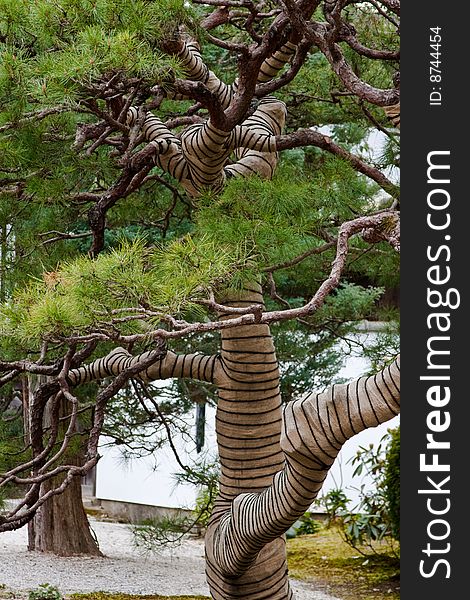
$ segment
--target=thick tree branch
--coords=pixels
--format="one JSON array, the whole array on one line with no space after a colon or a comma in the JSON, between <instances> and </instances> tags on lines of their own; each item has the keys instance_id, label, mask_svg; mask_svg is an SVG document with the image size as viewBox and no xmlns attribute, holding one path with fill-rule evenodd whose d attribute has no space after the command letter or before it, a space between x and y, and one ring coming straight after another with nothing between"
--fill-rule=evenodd
<instances>
[{"instance_id":1,"label":"thick tree branch","mask_svg":"<svg viewBox=\"0 0 470 600\"><path fill-rule=\"evenodd\" d=\"M225 24L229 21L230 17L230 12L228 6L224 5L226 6L221 6L205 18L201 23L202 28L209 31L221 25Z\"/></svg>"},{"instance_id":2,"label":"thick tree branch","mask_svg":"<svg viewBox=\"0 0 470 600\"><path fill-rule=\"evenodd\" d=\"M118 181L107 191L99 195L99 200L88 210L88 220L92 234L92 241L89 253L91 257L95 257L103 250L105 241L104 237L106 226L106 213L120 199L128 196L135 191L140 188L143 181L154 165L150 155L145 155L144 159L140 161L138 165L134 165L125 167Z\"/></svg>"},{"instance_id":3,"label":"thick tree branch","mask_svg":"<svg viewBox=\"0 0 470 600\"><path fill-rule=\"evenodd\" d=\"M283 533L308 509L320 490L328 472L343 444L350 438L361 431L387 421L399 413L400 397L400 379L399 359L372 377L362 377L348 384L332 386L329 390L319 394L314 393L306 398L289 403L285 408L281 447L286 458L286 467L274 476L273 484L260 493L240 493L233 501L231 508L208 528L206 546L209 562L218 566L226 576L238 576L248 569L260 550L268 543Z\"/></svg>"},{"instance_id":4,"label":"thick tree branch","mask_svg":"<svg viewBox=\"0 0 470 600\"><path fill-rule=\"evenodd\" d=\"M258 98L274 92L284 87L294 79L304 64L307 56L312 44L309 40L304 40L297 45L297 46L295 55L290 66L280 77L274 78L269 81L262 83L258 83L255 90L255 94Z\"/></svg>"},{"instance_id":5,"label":"thick tree branch","mask_svg":"<svg viewBox=\"0 0 470 600\"><path fill-rule=\"evenodd\" d=\"M395 51L374 49L364 46L356 37L356 36L348 32L348 33L341 36L341 40L346 42L349 46L359 54L368 58L379 60L385 60L398 61L400 58L400 50Z\"/></svg>"},{"instance_id":6,"label":"thick tree branch","mask_svg":"<svg viewBox=\"0 0 470 600\"><path fill-rule=\"evenodd\" d=\"M231 128L225 114L224 108L220 102L216 94L212 92L201 82L197 81L175 80L173 84L174 90L178 93L188 97L198 102L208 110L214 126L223 131L230 131Z\"/></svg>"},{"instance_id":7,"label":"thick tree branch","mask_svg":"<svg viewBox=\"0 0 470 600\"><path fill-rule=\"evenodd\" d=\"M226 111L227 122L231 129L241 122L245 116L255 92L259 74L264 61L274 53L286 40L286 31L289 25L289 18L284 13L280 13L271 25L256 48L252 48L251 57L247 60L242 61L239 65L239 73L237 89L233 100L230 106Z\"/></svg>"},{"instance_id":8,"label":"thick tree branch","mask_svg":"<svg viewBox=\"0 0 470 600\"><path fill-rule=\"evenodd\" d=\"M57 375L60 371L61 366L59 362L54 365L42 365L36 362L32 362L27 360L22 360L18 361L0 361L0 371L10 371L14 370L18 373L23 372L27 372L40 375Z\"/></svg>"},{"instance_id":9,"label":"thick tree branch","mask_svg":"<svg viewBox=\"0 0 470 600\"><path fill-rule=\"evenodd\" d=\"M144 370L137 372L137 376L145 382L170 378L190 378L211 383L215 381L218 362L217 354L210 356L197 353L193 354L176 354L168 350L164 357L158 358ZM68 380L71 385L77 385L118 375L151 356L153 352L146 352L137 356L133 356L124 349L118 347L105 357L97 360L84 367L69 371Z\"/></svg>"},{"instance_id":10,"label":"thick tree branch","mask_svg":"<svg viewBox=\"0 0 470 600\"><path fill-rule=\"evenodd\" d=\"M360 79L346 60L341 48L331 36L329 31L325 27L320 24L312 24L309 28L309 33L311 41L316 44L325 56L336 74L347 90L351 92L359 98L379 106L386 106L395 104L399 101L400 95L399 90L395 89L380 89L374 87Z\"/></svg>"},{"instance_id":11,"label":"thick tree branch","mask_svg":"<svg viewBox=\"0 0 470 600\"><path fill-rule=\"evenodd\" d=\"M398 16L400 15L400 0L379 0L378 3L383 5Z\"/></svg>"}]
</instances>

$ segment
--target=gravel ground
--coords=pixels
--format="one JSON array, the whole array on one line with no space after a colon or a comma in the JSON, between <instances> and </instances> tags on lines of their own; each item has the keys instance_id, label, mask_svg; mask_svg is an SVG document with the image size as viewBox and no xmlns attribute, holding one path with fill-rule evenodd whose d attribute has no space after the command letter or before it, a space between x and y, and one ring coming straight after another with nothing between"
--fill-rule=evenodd
<instances>
[{"instance_id":1,"label":"gravel ground","mask_svg":"<svg viewBox=\"0 0 470 600\"><path fill-rule=\"evenodd\" d=\"M40 583L49 583L58 587L62 593L97 591L119 592L132 594L193 595L209 595L204 573L204 549L202 540L188 539L177 549L166 549L155 555L142 557L132 547L130 531L128 525L92 520L92 526L99 541L100 548L106 557L100 558L90 558L78 557L62 558L51 555L26 551L27 533L25 529L0 534L0 585L3 589L2 597L13 591L13 597L24 597L24 592L37 587ZM307 584L293 581L297 600L339 600L321 592L312 590Z\"/></svg>"}]
</instances>

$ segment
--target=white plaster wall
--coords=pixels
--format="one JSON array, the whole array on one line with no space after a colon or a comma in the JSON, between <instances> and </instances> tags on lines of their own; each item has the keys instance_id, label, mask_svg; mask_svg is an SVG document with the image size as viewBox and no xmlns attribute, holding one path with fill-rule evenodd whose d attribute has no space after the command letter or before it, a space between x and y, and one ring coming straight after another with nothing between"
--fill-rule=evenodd
<instances>
[{"instance_id":1,"label":"white plaster wall","mask_svg":"<svg viewBox=\"0 0 470 600\"><path fill-rule=\"evenodd\" d=\"M96 486L96 496L101 499L114 500L173 508L193 508L197 493L196 487L190 485L176 485L174 474L181 470L174 457L172 450L168 446L158 451L157 456L124 461L118 447L102 447L100 451L102 457L97 465ZM180 436L175 436L174 441L181 459L187 464L191 462L192 457L196 454L194 444L185 443ZM194 421L194 415L189 415L188 419Z\"/></svg>"}]
</instances>

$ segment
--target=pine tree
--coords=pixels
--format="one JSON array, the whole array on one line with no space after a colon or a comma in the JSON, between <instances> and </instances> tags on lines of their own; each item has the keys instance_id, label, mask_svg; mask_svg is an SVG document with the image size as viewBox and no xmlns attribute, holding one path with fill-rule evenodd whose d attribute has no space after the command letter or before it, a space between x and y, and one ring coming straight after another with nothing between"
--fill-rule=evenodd
<instances>
[{"instance_id":1,"label":"pine tree","mask_svg":"<svg viewBox=\"0 0 470 600\"><path fill-rule=\"evenodd\" d=\"M0 482L27 484L25 500L16 512L0 517L0 531L29 523L46 499L57 496L96 464L98 442L109 401L133 378L143 387L155 379L190 378L217 386L217 431L221 469L218 495L206 538L208 580L213 598L292 598L286 567L283 533L311 504L342 444L356 432L389 419L399 411L399 367L396 359L376 375L289 402L282 416L279 366L272 334L281 323L301 320L310 331L365 314L380 292L359 286L390 283L399 246L398 189L386 172L397 160L397 134L383 108L398 122L397 34L399 2L360 4L340 2L224 2L43 0L33 4L20 0L2 3L0 80L1 216L2 232L1 383L6 385L24 373L48 378L33 392L29 416L32 459L3 475ZM213 354L173 351L191 336L191 342L220 331L220 348ZM378 127L389 139L382 161L366 157L367 133ZM86 455L78 465L69 457L77 438L76 421L88 414ZM78 399L82 385L103 380L93 403ZM59 405L69 408L61 422Z\"/></svg>"}]
</instances>

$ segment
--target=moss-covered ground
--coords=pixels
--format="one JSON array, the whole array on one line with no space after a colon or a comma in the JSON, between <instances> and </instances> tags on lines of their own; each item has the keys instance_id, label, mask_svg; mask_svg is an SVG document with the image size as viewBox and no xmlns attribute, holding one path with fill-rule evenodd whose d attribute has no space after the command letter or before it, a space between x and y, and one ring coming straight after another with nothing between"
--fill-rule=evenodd
<instances>
[{"instance_id":1,"label":"moss-covered ground","mask_svg":"<svg viewBox=\"0 0 470 600\"><path fill-rule=\"evenodd\" d=\"M375 553L369 548L359 548L364 555L345 542L336 528L322 528L317 534L301 536L288 540L288 560L290 576L297 579L301 579L344 600L396 600L400 599L399 584L399 560L387 545L380 545L375 548Z\"/></svg>"}]
</instances>

